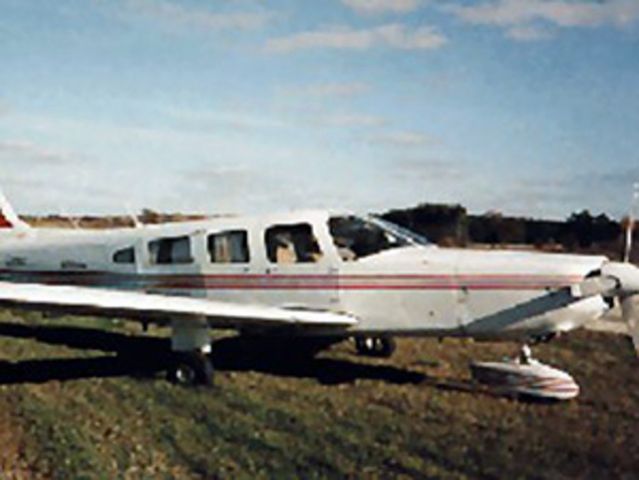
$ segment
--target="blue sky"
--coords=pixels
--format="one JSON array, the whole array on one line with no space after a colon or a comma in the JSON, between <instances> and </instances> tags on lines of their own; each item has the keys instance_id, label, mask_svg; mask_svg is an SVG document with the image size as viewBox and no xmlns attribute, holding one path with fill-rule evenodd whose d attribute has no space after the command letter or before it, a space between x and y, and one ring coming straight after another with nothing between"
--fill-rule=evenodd
<instances>
[{"instance_id":1,"label":"blue sky","mask_svg":"<svg viewBox=\"0 0 639 480\"><path fill-rule=\"evenodd\" d=\"M582 207L619 216L627 211L633 182L639 178L639 0L226 0L0 0L0 184L21 213L110 213L147 207L169 211L245 212L334 206L364 211L432 202L462 203L474 212L497 210L511 214L561 218Z\"/></svg>"}]
</instances>

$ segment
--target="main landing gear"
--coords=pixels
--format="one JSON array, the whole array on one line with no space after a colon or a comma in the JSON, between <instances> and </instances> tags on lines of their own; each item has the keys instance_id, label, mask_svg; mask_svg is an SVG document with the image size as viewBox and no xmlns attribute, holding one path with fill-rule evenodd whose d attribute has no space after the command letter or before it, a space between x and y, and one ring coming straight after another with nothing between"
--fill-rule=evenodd
<instances>
[{"instance_id":1,"label":"main landing gear","mask_svg":"<svg viewBox=\"0 0 639 480\"><path fill-rule=\"evenodd\" d=\"M394 339L389 337L381 337L359 336L355 338L355 346L358 354L365 356L377 357L382 358L390 358L396 349L396 343Z\"/></svg>"},{"instance_id":2,"label":"main landing gear","mask_svg":"<svg viewBox=\"0 0 639 480\"><path fill-rule=\"evenodd\" d=\"M172 325L172 331L171 344L172 350L167 371L167 379L176 384L184 386L212 386L214 369L208 354L211 350L211 344L208 327L205 322L195 324L176 321Z\"/></svg>"},{"instance_id":3,"label":"main landing gear","mask_svg":"<svg viewBox=\"0 0 639 480\"><path fill-rule=\"evenodd\" d=\"M214 370L212 363L205 352L173 352L170 361L169 367L167 371L167 379L173 383L184 386L212 386Z\"/></svg>"}]
</instances>

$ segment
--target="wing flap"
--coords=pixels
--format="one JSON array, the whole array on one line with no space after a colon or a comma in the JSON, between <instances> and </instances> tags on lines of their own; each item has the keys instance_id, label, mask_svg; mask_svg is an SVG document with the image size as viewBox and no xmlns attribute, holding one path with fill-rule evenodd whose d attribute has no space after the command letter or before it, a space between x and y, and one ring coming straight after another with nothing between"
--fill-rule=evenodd
<instances>
[{"instance_id":1,"label":"wing flap","mask_svg":"<svg viewBox=\"0 0 639 480\"><path fill-rule=\"evenodd\" d=\"M83 287L0 282L0 307L61 313L124 318L154 322L164 324L176 319L206 319L211 327L228 328L282 326L305 326L346 328L357 324L357 320L349 315L323 311L278 308L260 305L249 305L204 299L111 290Z\"/></svg>"}]
</instances>

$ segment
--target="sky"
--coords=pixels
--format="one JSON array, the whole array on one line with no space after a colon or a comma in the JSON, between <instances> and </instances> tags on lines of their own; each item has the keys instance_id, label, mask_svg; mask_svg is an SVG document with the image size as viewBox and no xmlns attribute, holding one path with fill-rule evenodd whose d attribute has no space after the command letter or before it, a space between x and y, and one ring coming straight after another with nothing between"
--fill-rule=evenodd
<instances>
[{"instance_id":1,"label":"sky","mask_svg":"<svg viewBox=\"0 0 639 480\"><path fill-rule=\"evenodd\" d=\"M639 181L639 0L51 0L0 0L0 186L19 212L41 214L116 213L152 210L212 213L283 211L300 208L332 208L372 211L411 206L422 202L463 204L473 213L494 212L561 219L582 208L621 217L629 208L633 182Z\"/></svg>"}]
</instances>

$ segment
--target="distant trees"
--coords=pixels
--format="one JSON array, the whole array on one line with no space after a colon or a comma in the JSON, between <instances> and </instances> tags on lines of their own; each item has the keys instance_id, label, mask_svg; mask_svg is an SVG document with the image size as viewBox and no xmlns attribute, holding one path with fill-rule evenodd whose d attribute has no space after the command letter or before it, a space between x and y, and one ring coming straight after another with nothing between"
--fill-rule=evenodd
<instances>
[{"instance_id":1,"label":"distant trees","mask_svg":"<svg viewBox=\"0 0 639 480\"><path fill-rule=\"evenodd\" d=\"M504 217L500 212L489 212L481 216L469 216L469 237L473 242L478 243L497 244L506 243L510 244L525 243L526 237L526 228L525 221L521 219L509 217Z\"/></svg>"},{"instance_id":2,"label":"distant trees","mask_svg":"<svg viewBox=\"0 0 639 480\"><path fill-rule=\"evenodd\" d=\"M568 247L574 247L575 244L582 248L590 248L594 243L613 242L617 240L622 232L620 223L611 220L604 214L593 217L587 209L580 212L572 214L565 223L563 239L563 244Z\"/></svg>"},{"instance_id":3,"label":"distant trees","mask_svg":"<svg viewBox=\"0 0 639 480\"><path fill-rule=\"evenodd\" d=\"M402 226L422 235L434 242L444 245L465 245L468 240L467 213L465 208L460 205L430 204L421 204L413 208L392 210L383 214L382 218Z\"/></svg>"},{"instance_id":4,"label":"distant trees","mask_svg":"<svg viewBox=\"0 0 639 480\"><path fill-rule=\"evenodd\" d=\"M200 220L206 218L204 215L191 214L171 213L161 213L148 208L143 208L137 218L142 224L158 224L170 222L180 222L194 220Z\"/></svg>"},{"instance_id":5,"label":"distant trees","mask_svg":"<svg viewBox=\"0 0 639 480\"><path fill-rule=\"evenodd\" d=\"M382 215L386 219L424 235L432 241L445 245L464 245L468 242L491 244L526 244L540 247L548 245L560 245L569 250L604 246L609 250L618 247L623 230L621 223L611 219L605 214L594 216L587 210L573 213L566 221L554 221L504 216L498 212L488 212L482 215L468 215L466 209L459 205L421 204L413 208L392 210Z\"/></svg>"}]
</instances>

